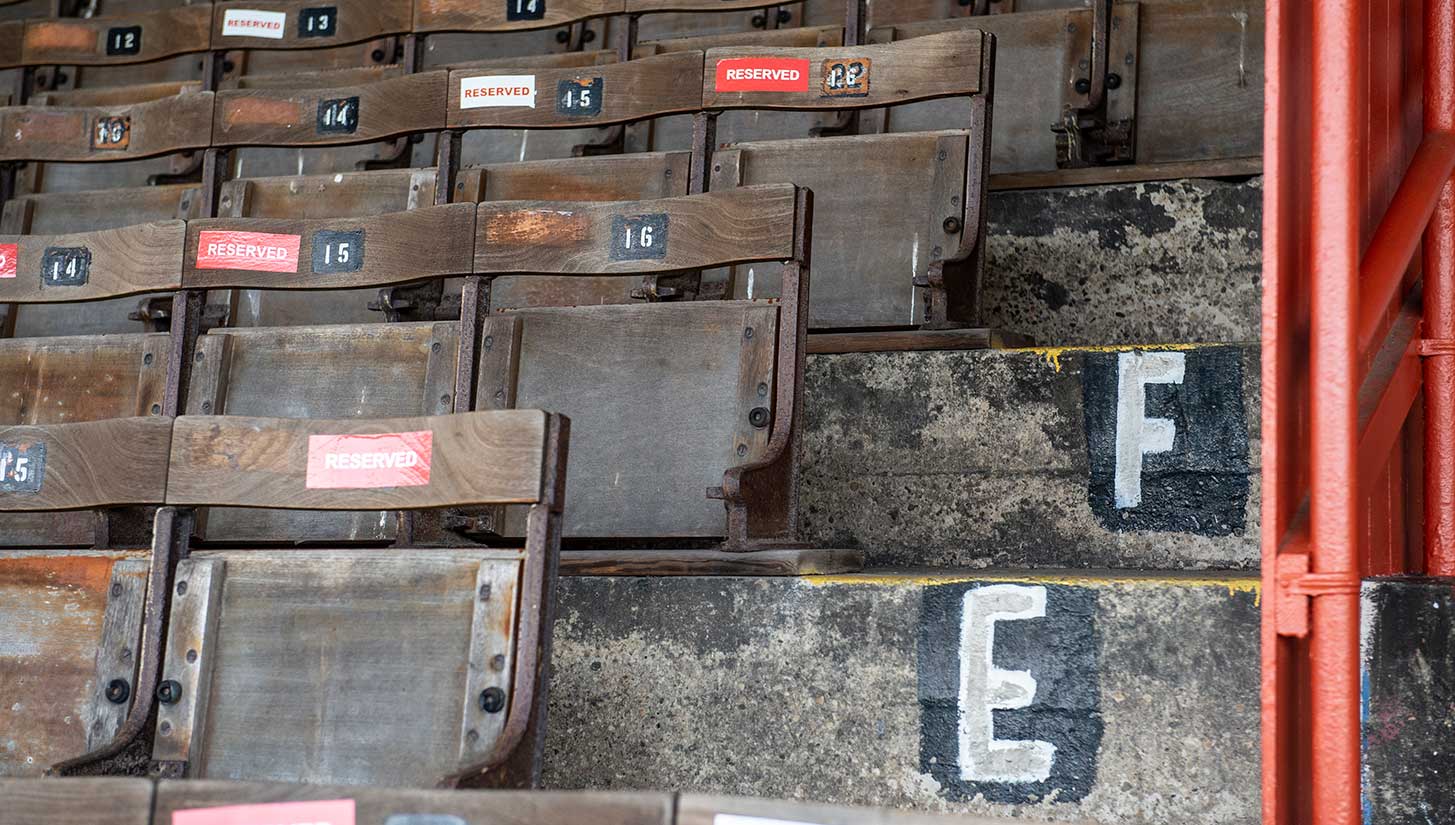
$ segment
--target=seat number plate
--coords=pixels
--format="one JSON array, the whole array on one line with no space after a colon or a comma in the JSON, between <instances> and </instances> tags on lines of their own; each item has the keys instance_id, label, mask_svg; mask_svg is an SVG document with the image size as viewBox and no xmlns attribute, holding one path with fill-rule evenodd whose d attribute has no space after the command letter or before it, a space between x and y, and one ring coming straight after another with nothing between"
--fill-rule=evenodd
<instances>
[{"instance_id":1,"label":"seat number plate","mask_svg":"<svg viewBox=\"0 0 1455 825\"><path fill-rule=\"evenodd\" d=\"M612 220L612 239L609 250L609 260L616 261L664 259L666 255L668 241L669 215L665 213L650 213L635 215L615 215Z\"/></svg>"},{"instance_id":2,"label":"seat number plate","mask_svg":"<svg viewBox=\"0 0 1455 825\"><path fill-rule=\"evenodd\" d=\"M42 262L43 282L44 286L80 286L88 283L92 254L88 247L49 247L45 251Z\"/></svg>"},{"instance_id":3,"label":"seat number plate","mask_svg":"<svg viewBox=\"0 0 1455 825\"><path fill-rule=\"evenodd\" d=\"M358 126L359 104L359 96L353 96L347 98L323 100L319 102L317 117L317 132L321 134L353 134Z\"/></svg>"},{"instance_id":4,"label":"seat number plate","mask_svg":"<svg viewBox=\"0 0 1455 825\"><path fill-rule=\"evenodd\" d=\"M330 37L336 35L337 17L337 10L335 6L323 7L303 8L300 13L298 23L298 37L303 38L311 38Z\"/></svg>"},{"instance_id":5,"label":"seat number plate","mask_svg":"<svg viewBox=\"0 0 1455 825\"><path fill-rule=\"evenodd\" d=\"M0 443L0 493L38 493L42 487L46 456L45 444L41 442L27 444Z\"/></svg>"},{"instance_id":6,"label":"seat number plate","mask_svg":"<svg viewBox=\"0 0 1455 825\"><path fill-rule=\"evenodd\" d=\"M108 29L105 41L106 47L106 55L111 56L135 55L140 53L142 38L142 27L138 25L126 27L112 27Z\"/></svg>"},{"instance_id":7,"label":"seat number plate","mask_svg":"<svg viewBox=\"0 0 1455 825\"><path fill-rule=\"evenodd\" d=\"M362 268L364 256L364 239L365 233L363 229L350 231L320 230L314 233L312 241L312 271L316 274L355 272Z\"/></svg>"},{"instance_id":8,"label":"seat number plate","mask_svg":"<svg viewBox=\"0 0 1455 825\"><path fill-rule=\"evenodd\" d=\"M111 150L123 150L128 148L131 135L131 116L97 116L91 132L91 145L92 149Z\"/></svg>"}]
</instances>

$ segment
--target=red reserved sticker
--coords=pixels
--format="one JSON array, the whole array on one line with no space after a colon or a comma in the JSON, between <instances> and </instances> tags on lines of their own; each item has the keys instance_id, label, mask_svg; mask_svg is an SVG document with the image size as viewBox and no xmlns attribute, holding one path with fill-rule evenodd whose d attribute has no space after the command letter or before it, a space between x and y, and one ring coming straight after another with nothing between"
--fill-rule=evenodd
<instances>
[{"instance_id":1,"label":"red reserved sticker","mask_svg":"<svg viewBox=\"0 0 1455 825\"><path fill-rule=\"evenodd\" d=\"M432 452L432 431L379 434L311 435L309 440L306 487L310 489L352 489L421 486L429 484Z\"/></svg>"},{"instance_id":2,"label":"red reserved sticker","mask_svg":"<svg viewBox=\"0 0 1455 825\"><path fill-rule=\"evenodd\" d=\"M300 235L234 231L203 230L199 235L196 263L196 269L226 269L293 273L298 271Z\"/></svg>"},{"instance_id":3,"label":"red reserved sticker","mask_svg":"<svg viewBox=\"0 0 1455 825\"><path fill-rule=\"evenodd\" d=\"M173 812L171 825L355 825L355 802L351 799L339 800L311 801L242 805L208 808L178 810Z\"/></svg>"},{"instance_id":4,"label":"red reserved sticker","mask_svg":"<svg viewBox=\"0 0 1455 825\"><path fill-rule=\"evenodd\" d=\"M0 244L0 278L17 278L18 244Z\"/></svg>"},{"instance_id":5,"label":"red reserved sticker","mask_svg":"<svg viewBox=\"0 0 1455 825\"><path fill-rule=\"evenodd\" d=\"M716 65L715 88L717 92L807 92L809 87L809 61L805 59L775 58L729 58L719 60Z\"/></svg>"}]
</instances>

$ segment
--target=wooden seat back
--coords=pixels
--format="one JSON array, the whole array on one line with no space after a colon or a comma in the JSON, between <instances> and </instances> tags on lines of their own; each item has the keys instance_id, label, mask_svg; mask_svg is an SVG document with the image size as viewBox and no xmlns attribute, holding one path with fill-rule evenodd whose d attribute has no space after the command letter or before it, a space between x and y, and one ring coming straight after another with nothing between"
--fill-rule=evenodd
<instances>
[{"instance_id":1,"label":"wooden seat back","mask_svg":"<svg viewBox=\"0 0 1455 825\"><path fill-rule=\"evenodd\" d=\"M800 407L811 196L806 190L780 185L645 202L487 202L479 205L474 277L510 274L568 276L664 273L751 262L790 285L780 302L731 301L546 308L506 313L522 320L513 403L527 407L546 403L579 421L565 534L575 538L626 541L654 538L720 541L743 550L758 542L783 542L794 534L796 501L795 430ZM482 382L476 394L477 409L505 404L500 391ZM519 518L506 520L505 532L519 533Z\"/></svg>"},{"instance_id":2,"label":"wooden seat back","mask_svg":"<svg viewBox=\"0 0 1455 825\"><path fill-rule=\"evenodd\" d=\"M90 777L57 779L0 779L0 798L6 799L6 804L0 807L0 825L71 825L87 821L96 825L151 825L154 784L144 778Z\"/></svg>"},{"instance_id":3,"label":"wooden seat back","mask_svg":"<svg viewBox=\"0 0 1455 825\"><path fill-rule=\"evenodd\" d=\"M88 18L67 18L31 19L24 22L21 63L32 66L51 65L75 65L96 66L147 63L179 55L204 52L210 48L210 30L213 14L213 4L202 3L119 15Z\"/></svg>"},{"instance_id":4,"label":"wooden seat back","mask_svg":"<svg viewBox=\"0 0 1455 825\"><path fill-rule=\"evenodd\" d=\"M414 0L413 31L423 34L441 32L505 32L564 26L593 18L620 14L625 11L625 0L507 0L502 4L485 4L464 0Z\"/></svg>"},{"instance_id":5,"label":"wooden seat back","mask_svg":"<svg viewBox=\"0 0 1455 825\"><path fill-rule=\"evenodd\" d=\"M0 749L0 776L36 776L57 764L100 754L139 727L150 697L137 696L139 681L155 671L155 656L148 657L142 631L160 633L157 570L143 550L67 551L16 549L0 551L0 622L6 629L6 642L0 645L0 688L7 700L6 748ZM171 428L171 419L147 417L76 423L0 426L0 513L25 515L124 504L159 504L164 500ZM7 795L5 809L12 812L16 799ZM3 540L10 545L16 536L7 529Z\"/></svg>"},{"instance_id":6,"label":"wooden seat back","mask_svg":"<svg viewBox=\"0 0 1455 825\"><path fill-rule=\"evenodd\" d=\"M211 48L217 50L243 49L290 50L330 48L410 32L413 14L410 0L331 0L326 4L310 0L222 0L215 4L211 28Z\"/></svg>"},{"instance_id":7,"label":"wooden seat back","mask_svg":"<svg viewBox=\"0 0 1455 825\"><path fill-rule=\"evenodd\" d=\"M110 101L87 105L48 105L44 95L27 105L0 107L0 126L7 139L0 143L0 161L116 162L140 159L209 147L212 131L213 92L166 89L160 97L153 87L135 87L122 92L109 92Z\"/></svg>"},{"instance_id":8,"label":"wooden seat back","mask_svg":"<svg viewBox=\"0 0 1455 825\"><path fill-rule=\"evenodd\" d=\"M345 801L352 809L354 821L362 823L399 821L422 811L479 825L512 825L525 822L549 822L558 825L588 825L605 822L614 825L673 825L673 794L656 792L569 792L553 791L464 793L397 788L232 782L204 780L180 781L164 780L158 783L155 818L159 825L193 825L188 813L174 819L176 813L223 806L256 805L258 814L267 816L270 804Z\"/></svg>"},{"instance_id":9,"label":"wooden seat back","mask_svg":"<svg viewBox=\"0 0 1455 825\"><path fill-rule=\"evenodd\" d=\"M454 785L533 786L539 778L568 421L540 411L507 411L367 421L258 419L228 416L182 417L176 421L165 511L204 505L341 510L362 507L411 509L511 503L532 506L523 549L196 551L177 566L153 755L162 776L414 786Z\"/></svg>"},{"instance_id":10,"label":"wooden seat back","mask_svg":"<svg viewBox=\"0 0 1455 825\"><path fill-rule=\"evenodd\" d=\"M754 109L838 110L879 107L952 96L968 96L972 103L965 130L890 136L854 136L740 144L712 155L709 189L719 191L741 185L791 180L814 190L819 206L815 254L820 270L809 320L812 329L930 327L977 324L985 248L985 201L989 154L989 115L994 39L972 28L921 38L913 42L816 49L776 48L718 48L707 51L702 105L709 110ZM739 267L733 282L739 296L764 288L773 295L773 284L750 284Z\"/></svg>"}]
</instances>

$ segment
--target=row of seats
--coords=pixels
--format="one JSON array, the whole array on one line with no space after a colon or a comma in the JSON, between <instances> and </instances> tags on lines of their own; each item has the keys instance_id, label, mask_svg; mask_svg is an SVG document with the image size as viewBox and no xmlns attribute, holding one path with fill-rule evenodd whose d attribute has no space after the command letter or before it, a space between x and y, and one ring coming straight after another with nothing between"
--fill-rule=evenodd
<instances>
[{"instance_id":1,"label":"row of seats","mask_svg":"<svg viewBox=\"0 0 1455 825\"><path fill-rule=\"evenodd\" d=\"M0 428L0 511L35 512L157 504L150 553L0 554L0 587L17 628L47 624L53 632L30 640L39 649L0 670L7 700L22 709L7 726L7 760L67 770L118 755L140 735L157 700L153 761L162 775L308 779L351 783L535 785L538 776L569 422L556 414L519 410L376 420L269 419L225 416L123 418L81 423ZM405 510L501 504L529 506L523 548L426 550L400 544L385 550L270 553L264 550L188 552L196 507L207 505L323 510L375 507ZM26 585L39 570L64 592L65 609L51 606L56 590ZM330 630L305 639L286 629L302 620ZM343 737L351 744L320 757L315 748Z\"/></svg>"},{"instance_id":2,"label":"row of seats","mask_svg":"<svg viewBox=\"0 0 1455 825\"><path fill-rule=\"evenodd\" d=\"M150 782L138 779L71 779L49 781L0 779L0 794L11 803L0 808L0 825L302 825L307 822L322 825L493 825L546 822L562 825L760 825L781 822L827 825L1004 825L1015 820L1000 817L931 815L775 800L693 794L606 792L471 792L225 782Z\"/></svg>"},{"instance_id":3,"label":"row of seats","mask_svg":"<svg viewBox=\"0 0 1455 825\"><path fill-rule=\"evenodd\" d=\"M762 0L510 0L489 4L439 0L336 0L325 6L311 0L252 2L248 0L228 0L127 15L74 19L48 18L0 22L0 68L49 65L120 65L149 62L184 54L235 49L315 49L341 46L394 35L459 32L490 33L565 26L599 17L674 12L716 12L762 8L779 4Z\"/></svg>"}]
</instances>

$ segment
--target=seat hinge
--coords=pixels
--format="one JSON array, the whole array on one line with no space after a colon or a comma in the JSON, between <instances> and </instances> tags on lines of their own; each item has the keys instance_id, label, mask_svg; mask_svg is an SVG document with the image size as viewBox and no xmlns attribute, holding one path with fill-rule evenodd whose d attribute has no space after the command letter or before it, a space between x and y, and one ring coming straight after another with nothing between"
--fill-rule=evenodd
<instances>
[{"instance_id":1,"label":"seat hinge","mask_svg":"<svg viewBox=\"0 0 1455 825\"><path fill-rule=\"evenodd\" d=\"M1332 572L1322 573L1310 572L1310 555L1306 553L1280 553L1277 557L1277 591L1274 595L1275 603L1277 634L1281 636L1304 638L1309 635L1311 624L1312 600L1317 597L1333 595L1359 595L1360 581L1356 574L1348 572Z\"/></svg>"},{"instance_id":2,"label":"seat hinge","mask_svg":"<svg viewBox=\"0 0 1455 825\"><path fill-rule=\"evenodd\" d=\"M1135 3L1116 3L1111 0L1094 0L1091 10L1072 12L1067 17L1068 49L1060 121L1051 127L1056 139L1058 168L1074 168L1134 162L1135 158L1135 110L1138 58L1139 5Z\"/></svg>"}]
</instances>

